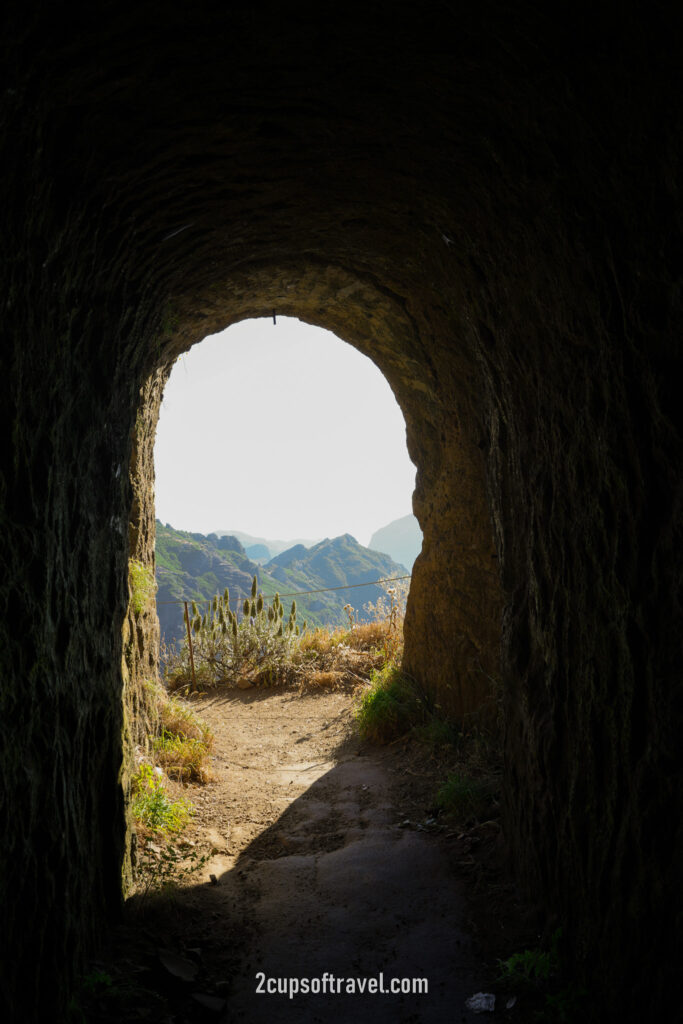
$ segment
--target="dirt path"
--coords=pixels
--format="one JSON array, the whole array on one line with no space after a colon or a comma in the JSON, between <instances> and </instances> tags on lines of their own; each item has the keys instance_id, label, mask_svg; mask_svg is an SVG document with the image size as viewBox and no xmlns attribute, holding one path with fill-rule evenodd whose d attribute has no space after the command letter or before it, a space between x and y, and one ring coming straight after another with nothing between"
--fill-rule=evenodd
<instances>
[{"instance_id":1,"label":"dirt path","mask_svg":"<svg viewBox=\"0 0 683 1024\"><path fill-rule=\"evenodd\" d=\"M199 849L208 841L212 846L211 858L174 903L144 908L138 926L150 941L163 933L161 964L152 965L173 995L171 1015L152 1017L170 1023L209 1019L250 1022L453 1022L482 1019L465 1008L465 999L484 988L489 971L476 957L464 927L464 882L454 874L452 841L433 830L426 792L395 748L380 749L361 744L352 729L353 695L329 691L310 695L260 689L243 692L232 690L200 700L195 708L214 730L213 782L191 792L197 811L189 836ZM427 979L427 994L371 992L369 987L379 978L386 989L395 978L405 986L415 979ZM267 993L277 983L303 988L303 978L320 992ZM162 959L179 956L177 971Z\"/></svg>"}]
</instances>

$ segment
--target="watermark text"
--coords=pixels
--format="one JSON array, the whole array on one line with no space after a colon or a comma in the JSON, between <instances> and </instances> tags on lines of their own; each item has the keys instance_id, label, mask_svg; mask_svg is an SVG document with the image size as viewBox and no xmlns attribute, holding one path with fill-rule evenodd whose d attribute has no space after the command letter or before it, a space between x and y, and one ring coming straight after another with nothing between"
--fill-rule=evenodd
<instances>
[{"instance_id":1,"label":"watermark text","mask_svg":"<svg viewBox=\"0 0 683 1024\"><path fill-rule=\"evenodd\" d=\"M296 995L323 994L355 995L362 994L376 995L381 994L397 995L404 994L412 994L427 995L429 986L427 978L386 978L382 972L372 977L340 977L328 972L323 973L322 977L301 978L287 977L267 977L264 972L259 972L255 975L257 983L255 993L269 995L285 995L292 1000Z\"/></svg>"}]
</instances>

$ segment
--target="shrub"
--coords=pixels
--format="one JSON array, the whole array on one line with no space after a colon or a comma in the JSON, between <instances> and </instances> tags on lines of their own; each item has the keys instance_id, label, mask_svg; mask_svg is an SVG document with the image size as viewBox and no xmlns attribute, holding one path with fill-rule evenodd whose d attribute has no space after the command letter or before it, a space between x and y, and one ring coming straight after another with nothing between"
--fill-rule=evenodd
<instances>
[{"instance_id":1,"label":"shrub","mask_svg":"<svg viewBox=\"0 0 683 1024\"><path fill-rule=\"evenodd\" d=\"M386 581L381 585L385 593L376 603L369 603L364 606L366 612L374 621L370 624L376 627L381 624L383 630L381 639L384 649L385 661L399 663L403 648L403 625L409 589L409 580L397 580L395 581Z\"/></svg>"},{"instance_id":2,"label":"shrub","mask_svg":"<svg viewBox=\"0 0 683 1024\"><path fill-rule=\"evenodd\" d=\"M324 688L332 688L338 685L343 680L343 673L338 670L322 671L318 670L311 673L307 681L310 686Z\"/></svg>"},{"instance_id":3,"label":"shrub","mask_svg":"<svg viewBox=\"0 0 683 1024\"><path fill-rule=\"evenodd\" d=\"M200 719L187 704L171 696L163 701L160 708L160 726L162 733L169 734L189 740L201 741L208 752L213 746L214 738L210 727Z\"/></svg>"},{"instance_id":4,"label":"shrub","mask_svg":"<svg viewBox=\"0 0 683 1024\"><path fill-rule=\"evenodd\" d=\"M437 806L448 815L464 821L489 817L494 808L498 785L497 777L475 777L464 773L456 772L450 774L437 795Z\"/></svg>"},{"instance_id":5,"label":"shrub","mask_svg":"<svg viewBox=\"0 0 683 1024\"><path fill-rule=\"evenodd\" d=\"M416 738L427 746L437 749L445 747L456 749L461 745L462 733L458 727L448 720L431 713L425 722L416 729Z\"/></svg>"},{"instance_id":6,"label":"shrub","mask_svg":"<svg viewBox=\"0 0 683 1024\"><path fill-rule=\"evenodd\" d=\"M373 673L371 687L362 697L356 712L356 718L360 735L373 742L386 743L406 733L424 717L425 711L423 700L414 683L392 664L388 664L381 670Z\"/></svg>"},{"instance_id":7,"label":"shrub","mask_svg":"<svg viewBox=\"0 0 683 1024\"><path fill-rule=\"evenodd\" d=\"M147 733L145 745L155 762L163 767L167 775L185 783L190 782L205 783L210 776L204 764L214 744L214 737L211 730L183 700L169 696L164 686L150 679L143 684L147 700Z\"/></svg>"},{"instance_id":8,"label":"shrub","mask_svg":"<svg viewBox=\"0 0 683 1024\"><path fill-rule=\"evenodd\" d=\"M317 627L315 630L304 633L298 645L298 651L304 660L313 660L319 656L333 653L343 643L348 636L348 631L340 629L332 630Z\"/></svg>"},{"instance_id":9,"label":"shrub","mask_svg":"<svg viewBox=\"0 0 683 1024\"><path fill-rule=\"evenodd\" d=\"M535 1003L540 1007L534 1012L533 1020L547 1024L572 1024L587 1017L589 993L583 986L578 986L565 974L566 968L560 955L560 945L562 938L562 928L557 928L551 937L549 949L536 948L513 954L506 960L499 960L499 982L518 992L527 994L531 1006Z\"/></svg>"},{"instance_id":10,"label":"shrub","mask_svg":"<svg viewBox=\"0 0 683 1024\"><path fill-rule=\"evenodd\" d=\"M133 780L133 792L132 811L135 822L146 831L161 834L178 833L185 827L192 812L192 806L185 800L171 801L165 790L162 778L151 765L142 762Z\"/></svg>"},{"instance_id":11,"label":"shrub","mask_svg":"<svg viewBox=\"0 0 683 1024\"><path fill-rule=\"evenodd\" d=\"M208 745L201 740L174 734L164 730L161 735L153 739L153 747L154 757L157 763L163 766L169 776L183 782L193 781L203 783L208 780L208 772L203 763L208 753Z\"/></svg>"},{"instance_id":12,"label":"shrub","mask_svg":"<svg viewBox=\"0 0 683 1024\"><path fill-rule=\"evenodd\" d=\"M514 954L504 961L499 961L500 972L498 980L521 991L527 991L539 988L558 972L558 963L556 950L545 951L535 948Z\"/></svg>"},{"instance_id":13,"label":"shrub","mask_svg":"<svg viewBox=\"0 0 683 1024\"><path fill-rule=\"evenodd\" d=\"M349 647L359 651L380 650L384 648L386 644L388 627L384 621L357 623L346 636L345 641Z\"/></svg>"},{"instance_id":14,"label":"shrub","mask_svg":"<svg viewBox=\"0 0 683 1024\"><path fill-rule=\"evenodd\" d=\"M296 602L292 601L291 610L287 616L277 593L269 607L262 594L257 592L257 578L253 577L251 596L243 601L241 620L229 607L229 592L214 596L204 616L193 604L192 641L196 676L204 686L211 687L223 683L235 683L240 679L257 677L272 679L290 662L292 653L299 641L301 631L297 623ZM167 664L167 679L174 688L192 684L188 642L185 638L179 651L170 654Z\"/></svg>"}]
</instances>

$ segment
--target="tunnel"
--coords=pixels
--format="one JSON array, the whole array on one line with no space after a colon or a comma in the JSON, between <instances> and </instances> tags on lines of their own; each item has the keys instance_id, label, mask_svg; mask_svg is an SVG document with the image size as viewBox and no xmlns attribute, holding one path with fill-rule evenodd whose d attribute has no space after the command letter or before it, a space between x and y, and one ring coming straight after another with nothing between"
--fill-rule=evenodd
<instances>
[{"instance_id":1,"label":"tunnel","mask_svg":"<svg viewBox=\"0 0 683 1024\"><path fill-rule=\"evenodd\" d=\"M501 719L505 761L504 826L510 865L522 889L561 927L577 983L589 989L596 1021L664 1019L676 996L681 955L681 416L676 381L681 335L680 160L680 26L669 5L596 5L588 16L534 2L429 2L418 8L378 1L362 5L166 3L22 4L9 0L2 19L3 399L2 544L2 1003L5 1021L63 1019L75 980L120 909L129 855L126 748L130 731L121 694L156 668L155 621L129 617L127 558L154 564L153 442L164 383L177 356L207 335L249 317L288 315L325 327L372 358L386 376L405 415L409 453L417 468L414 510L424 534L407 612L405 666L451 719Z\"/></svg>"}]
</instances>

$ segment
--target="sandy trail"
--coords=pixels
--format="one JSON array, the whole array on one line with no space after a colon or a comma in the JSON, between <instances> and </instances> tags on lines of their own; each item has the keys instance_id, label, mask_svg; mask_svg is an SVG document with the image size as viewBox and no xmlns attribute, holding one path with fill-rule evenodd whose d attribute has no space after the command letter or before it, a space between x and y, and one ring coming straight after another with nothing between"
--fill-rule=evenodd
<instances>
[{"instance_id":1,"label":"sandy trail","mask_svg":"<svg viewBox=\"0 0 683 1024\"><path fill-rule=\"evenodd\" d=\"M370 748L355 738L351 728L352 696L329 691L313 695L268 690L231 691L201 699L196 709L217 735L212 767L214 781L192 797L198 810L192 830L198 845L207 839L214 845L211 859L178 901L168 945L200 966L192 989L228 1002L202 1011L217 1020L254 1022L449 1022L482 1019L464 1008L465 998L480 990L486 973L465 933L463 883L455 877L446 841L417 823L430 820L423 793L414 794L397 750ZM426 978L427 994L371 992L371 978L378 987ZM194 1020L192 994L185 988L173 1021ZM301 991L292 995L266 991L279 983L275 979ZM302 978L321 991L303 993Z\"/></svg>"}]
</instances>

